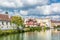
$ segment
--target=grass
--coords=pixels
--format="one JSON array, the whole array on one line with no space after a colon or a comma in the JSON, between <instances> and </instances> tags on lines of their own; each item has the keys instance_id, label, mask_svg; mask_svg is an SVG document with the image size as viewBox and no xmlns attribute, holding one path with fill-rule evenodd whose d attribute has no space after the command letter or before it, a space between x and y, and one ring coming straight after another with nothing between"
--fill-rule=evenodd
<instances>
[{"instance_id":1,"label":"grass","mask_svg":"<svg viewBox=\"0 0 60 40\"><path fill-rule=\"evenodd\" d=\"M40 31L41 29L41 27L32 27L31 26L30 31Z\"/></svg>"},{"instance_id":2,"label":"grass","mask_svg":"<svg viewBox=\"0 0 60 40\"><path fill-rule=\"evenodd\" d=\"M0 30L0 35L6 35L18 33L18 31L16 30Z\"/></svg>"},{"instance_id":3,"label":"grass","mask_svg":"<svg viewBox=\"0 0 60 40\"><path fill-rule=\"evenodd\" d=\"M24 28L24 30L0 30L0 35L6 35L19 33L28 32L40 31L42 30L42 27L27 27L29 28ZM50 29L49 27L44 27L43 30Z\"/></svg>"}]
</instances>

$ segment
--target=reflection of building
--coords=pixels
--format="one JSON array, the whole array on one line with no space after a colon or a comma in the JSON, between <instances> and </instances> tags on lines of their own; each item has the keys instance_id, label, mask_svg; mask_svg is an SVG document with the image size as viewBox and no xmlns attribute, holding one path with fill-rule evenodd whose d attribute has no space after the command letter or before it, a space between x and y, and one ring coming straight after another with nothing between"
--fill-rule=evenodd
<instances>
[{"instance_id":1,"label":"reflection of building","mask_svg":"<svg viewBox=\"0 0 60 40\"><path fill-rule=\"evenodd\" d=\"M51 30L44 30L46 31L41 31L38 33L37 31L37 35L40 39L45 40L51 40Z\"/></svg>"},{"instance_id":2,"label":"reflection of building","mask_svg":"<svg viewBox=\"0 0 60 40\"><path fill-rule=\"evenodd\" d=\"M25 19L25 26L42 26L51 27L51 22L49 18L47 18L41 19L43 18L37 19L27 19L29 18Z\"/></svg>"},{"instance_id":3,"label":"reflection of building","mask_svg":"<svg viewBox=\"0 0 60 40\"><path fill-rule=\"evenodd\" d=\"M60 21L55 21L51 20L52 27L60 25Z\"/></svg>"}]
</instances>

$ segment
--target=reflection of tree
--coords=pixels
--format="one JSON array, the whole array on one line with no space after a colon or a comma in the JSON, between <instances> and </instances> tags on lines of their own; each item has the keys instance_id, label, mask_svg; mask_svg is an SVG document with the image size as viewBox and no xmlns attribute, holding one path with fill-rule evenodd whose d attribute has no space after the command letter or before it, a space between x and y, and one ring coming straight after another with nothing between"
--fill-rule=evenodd
<instances>
[{"instance_id":1,"label":"reflection of tree","mask_svg":"<svg viewBox=\"0 0 60 40\"><path fill-rule=\"evenodd\" d=\"M18 34L17 33L16 40L20 40L19 37L20 39L20 35Z\"/></svg>"},{"instance_id":2,"label":"reflection of tree","mask_svg":"<svg viewBox=\"0 0 60 40\"><path fill-rule=\"evenodd\" d=\"M19 40L23 40L23 33L22 32L20 37L21 39Z\"/></svg>"},{"instance_id":3,"label":"reflection of tree","mask_svg":"<svg viewBox=\"0 0 60 40\"><path fill-rule=\"evenodd\" d=\"M16 34L5 36L0 37L0 40L23 40L23 33L19 34Z\"/></svg>"},{"instance_id":4,"label":"reflection of tree","mask_svg":"<svg viewBox=\"0 0 60 40\"><path fill-rule=\"evenodd\" d=\"M23 40L23 33L19 34L18 33L16 39L19 40Z\"/></svg>"}]
</instances>

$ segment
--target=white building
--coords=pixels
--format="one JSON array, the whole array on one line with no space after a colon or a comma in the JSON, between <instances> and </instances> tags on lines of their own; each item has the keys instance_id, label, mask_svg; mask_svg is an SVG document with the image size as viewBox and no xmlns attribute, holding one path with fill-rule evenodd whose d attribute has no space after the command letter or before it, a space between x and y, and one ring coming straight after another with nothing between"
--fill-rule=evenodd
<instances>
[{"instance_id":1,"label":"white building","mask_svg":"<svg viewBox=\"0 0 60 40\"><path fill-rule=\"evenodd\" d=\"M0 29L2 30L13 29L12 25L10 21L11 21L11 17L7 14L0 14Z\"/></svg>"}]
</instances>

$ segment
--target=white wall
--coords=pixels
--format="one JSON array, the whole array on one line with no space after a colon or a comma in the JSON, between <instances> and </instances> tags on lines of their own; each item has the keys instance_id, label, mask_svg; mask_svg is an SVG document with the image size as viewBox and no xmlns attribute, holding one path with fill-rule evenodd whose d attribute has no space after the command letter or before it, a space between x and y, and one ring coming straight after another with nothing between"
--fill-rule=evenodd
<instances>
[{"instance_id":1,"label":"white wall","mask_svg":"<svg viewBox=\"0 0 60 40\"><path fill-rule=\"evenodd\" d=\"M12 25L10 24L10 22L7 22L7 21L3 21L3 24L2 24L2 21L0 21L0 29L2 29L2 30L6 30L6 29L13 29ZM6 24L6 22L8 23ZM4 25L3 24L4 24Z\"/></svg>"}]
</instances>

